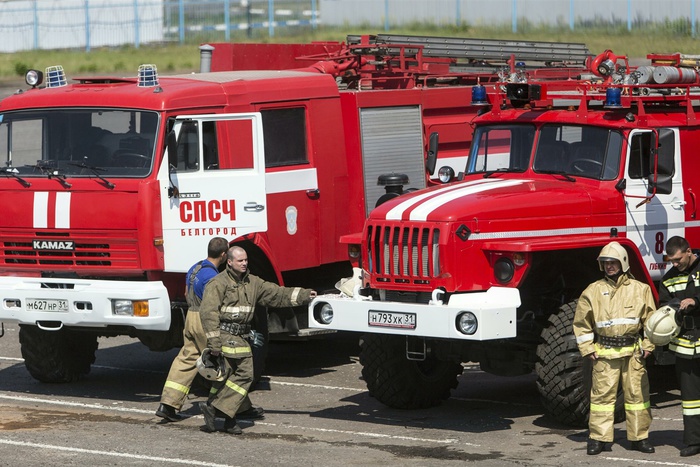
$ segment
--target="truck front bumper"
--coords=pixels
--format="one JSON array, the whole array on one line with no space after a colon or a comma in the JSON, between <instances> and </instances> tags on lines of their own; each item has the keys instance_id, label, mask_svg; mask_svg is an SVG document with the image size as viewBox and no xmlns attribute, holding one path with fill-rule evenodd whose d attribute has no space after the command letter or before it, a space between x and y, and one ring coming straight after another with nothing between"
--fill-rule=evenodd
<instances>
[{"instance_id":1,"label":"truck front bumper","mask_svg":"<svg viewBox=\"0 0 700 467\"><path fill-rule=\"evenodd\" d=\"M14 277L0 277L0 320L17 322L21 324L37 325L43 329L56 330L64 326L94 327L125 326L141 330L168 331L171 322L170 302L167 291L162 282L93 280L79 279ZM129 314L129 302L136 312Z\"/></svg>"},{"instance_id":2,"label":"truck front bumper","mask_svg":"<svg viewBox=\"0 0 700 467\"><path fill-rule=\"evenodd\" d=\"M518 290L514 288L493 287L484 292L453 294L446 305L438 300L432 300L430 304L422 304L371 300L356 293L352 299L344 295L320 295L309 304L309 325L313 328L371 333L393 334L452 339L473 340L478 341L516 337L516 311L521 302ZM465 328L459 324L467 312L468 321L477 326L470 334L460 331ZM432 296L438 296L442 291L435 291Z\"/></svg>"}]
</instances>

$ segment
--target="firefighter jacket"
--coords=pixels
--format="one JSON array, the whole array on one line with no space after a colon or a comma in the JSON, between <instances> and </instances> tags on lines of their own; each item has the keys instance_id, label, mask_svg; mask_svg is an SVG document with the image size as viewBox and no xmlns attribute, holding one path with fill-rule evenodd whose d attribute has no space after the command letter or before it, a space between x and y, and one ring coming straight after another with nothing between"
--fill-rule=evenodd
<instances>
[{"instance_id":1,"label":"firefighter jacket","mask_svg":"<svg viewBox=\"0 0 700 467\"><path fill-rule=\"evenodd\" d=\"M674 299L694 298L695 304L682 311L677 319L681 327L679 335L671 340L669 350L674 351L679 357L692 358L700 358L700 256L684 271L680 271L675 267L671 268L663 277L659 289L659 300L661 306L666 305Z\"/></svg>"},{"instance_id":2,"label":"firefighter jacket","mask_svg":"<svg viewBox=\"0 0 700 467\"><path fill-rule=\"evenodd\" d=\"M237 279L230 266L207 283L200 308L200 316L207 340L207 346L214 351L221 351L226 357L239 358L252 356L251 349L245 336L250 332L250 324L253 319L255 306L281 307L298 306L309 302L312 290L295 287L282 287L246 272L241 279Z\"/></svg>"},{"instance_id":3,"label":"firefighter jacket","mask_svg":"<svg viewBox=\"0 0 700 467\"><path fill-rule=\"evenodd\" d=\"M629 273L623 273L616 280L606 277L593 283L586 288L579 299L574 319L573 328L577 343L582 356L596 352L599 358L610 359L632 356L641 339L641 349L652 352L655 346L646 338L642 340L640 333L647 318L656 308L651 288L647 285L634 279ZM634 344L618 346L601 345L600 340L618 337L628 339L634 337Z\"/></svg>"}]
</instances>

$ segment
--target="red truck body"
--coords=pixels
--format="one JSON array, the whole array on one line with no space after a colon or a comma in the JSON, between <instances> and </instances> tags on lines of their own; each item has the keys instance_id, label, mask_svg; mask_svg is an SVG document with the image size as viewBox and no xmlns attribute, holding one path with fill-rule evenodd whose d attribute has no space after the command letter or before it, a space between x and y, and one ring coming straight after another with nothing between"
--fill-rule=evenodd
<instances>
[{"instance_id":1,"label":"red truck body","mask_svg":"<svg viewBox=\"0 0 700 467\"><path fill-rule=\"evenodd\" d=\"M402 195L381 205L370 213L361 236L362 275L352 293L319 297L310 305L309 318L312 327L363 332L361 362L370 393L386 404L404 408L429 406L440 402L455 384L463 361L479 362L483 370L504 376L537 372L537 383L547 413L565 423L584 424L588 411L587 369L578 352L571 326L577 299L585 287L602 276L596 258L602 247L614 239L629 251L632 274L655 290L667 266L664 256L665 242L674 235L685 236L693 246L700 243L700 224L697 220L700 160L698 156L700 81L694 56L650 54L651 66L630 67L626 58L607 51L589 62L589 69L575 79L546 81L524 74L498 83L487 110L476 117L469 158L463 173L449 183ZM670 363L668 351L657 349L656 363Z\"/></svg>"}]
</instances>

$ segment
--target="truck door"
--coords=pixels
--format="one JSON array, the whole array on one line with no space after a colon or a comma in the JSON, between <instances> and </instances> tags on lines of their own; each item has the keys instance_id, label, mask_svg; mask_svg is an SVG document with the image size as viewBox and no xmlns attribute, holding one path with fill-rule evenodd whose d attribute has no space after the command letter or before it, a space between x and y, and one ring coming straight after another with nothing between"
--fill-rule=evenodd
<instances>
[{"instance_id":1,"label":"truck door","mask_svg":"<svg viewBox=\"0 0 700 467\"><path fill-rule=\"evenodd\" d=\"M163 247L165 272L186 272L195 261L204 257L208 242L212 237L219 236L230 240L249 233L267 231L267 221L263 132L260 113L234 114L184 116L174 119L172 133L178 140L169 142L168 153L158 173L161 195L161 208L163 223Z\"/></svg>"},{"instance_id":2,"label":"truck door","mask_svg":"<svg viewBox=\"0 0 700 467\"><path fill-rule=\"evenodd\" d=\"M660 280L665 271L666 265L663 259L666 241L671 237L677 235L684 236L684 209L685 205L680 160L680 142L678 128L663 128L656 132L645 130L634 130L629 134L626 175L626 210L627 236L637 244L649 274L653 280ZM648 177L653 173L656 164L659 179L671 177L670 193L657 192L647 203L643 198L651 194ZM657 133L659 138L658 149L658 162L654 161Z\"/></svg>"}]
</instances>

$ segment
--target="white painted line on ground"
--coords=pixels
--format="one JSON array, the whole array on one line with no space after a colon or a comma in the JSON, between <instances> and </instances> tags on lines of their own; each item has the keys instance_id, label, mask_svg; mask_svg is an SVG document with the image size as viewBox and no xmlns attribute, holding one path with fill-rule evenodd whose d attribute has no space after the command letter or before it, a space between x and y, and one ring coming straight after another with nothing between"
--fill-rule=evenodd
<instances>
[{"instance_id":1,"label":"white painted line on ground","mask_svg":"<svg viewBox=\"0 0 700 467\"><path fill-rule=\"evenodd\" d=\"M681 422L684 420L681 418L668 418L656 417L652 416L652 419L655 420L666 421Z\"/></svg>"},{"instance_id":2,"label":"white painted line on ground","mask_svg":"<svg viewBox=\"0 0 700 467\"><path fill-rule=\"evenodd\" d=\"M369 432L361 432L331 429L309 427L305 427L259 421L255 421L255 425L274 427L287 430L290 429L294 430L299 429L316 432L347 434L366 437L402 440L415 441L443 444L453 444L459 441L455 439L440 439L422 438L393 435ZM47 404L61 406L77 407L89 409L95 409L119 412L126 412L150 415L155 417L154 410L146 410L126 407L110 406L99 404L90 404L54 399L45 399L33 397L16 396L0 393L0 399ZM187 417L187 418L202 419L201 414ZM479 446L479 445L468 443L463 444L470 446ZM239 420L239 423L250 423L245 420Z\"/></svg>"},{"instance_id":3,"label":"white painted line on ground","mask_svg":"<svg viewBox=\"0 0 700 467\"><path fill-rule=\"evenodd\" d=\"M0 393L0 399L12 400L16 401L40 403L53 405L85 408L105 410L121 412L126 412L146 414L154 414L155 411L116 406L110 406L99 404L89 404L56 399L46 399L33 397L15 396Z\"/></svg>"},{"instance_id":4,"label":"white painted line on ground","mask_svg":"<svg viewBox=\"0 0 700 467\"><path fill-rule=\"evenodd\" d=\"M316 385L304 383L298 383L281 381L276 379L270 379L270 384L273 385L290 386L294 386L310 388L328 389L339 390L343 390L357 392L364 392L368 390L365 388L355 388L341 387L321 385Z\"/></svg>"},{"instance_id":5,"label":"white painted line on ground","mask_svg":"<svg viewBox=\"0 0 700 467\"><path fill-rule=\"evenodd\" d=\"M454 444L460 442L456 439L435 439L393 435L370 432L360 432L343 430L318 428L300 426L284 425L280 425L264 422L255 421L255 425L262 425L288 429L298 430L315 431L348 435L368 437L373 438L394 439L398 440L426 442L441 444ZM468 446L477 447L481 445L470 443L461 443Z\"/></svg>"},{"instance_id":6,"label":"white painted line on ground","mask_svg":"<svg viewBox=\"0 0 700 467\"><path fill-rule=\"evenodd\" d=\"M63 446L25 442L9 440L0 438L0 444L54 450L97 455L117 457L138 460L146 460L171 464L180 464L201 466L210 467L233 467L226 464L219 464L187 459L180 459L169 457L159 457L125 453L78 448Z\"/></svg>"},{"instance_id":7,"label":"white painted line on ground","mask_svg":"<svg viewBox=\"0 0 700 467\"><path fill-rule=\"evenodd\" d=\"M697 467L698 464L692 464L673 462L668 462L648 460L643 460L627 458L607 457L601 457L604 459L616 462L628 462L629 465L642 464L661 465L666 466L672 466L687 467L685 466L693 467L693 466Z\"/></svg>"}]
</instances>

